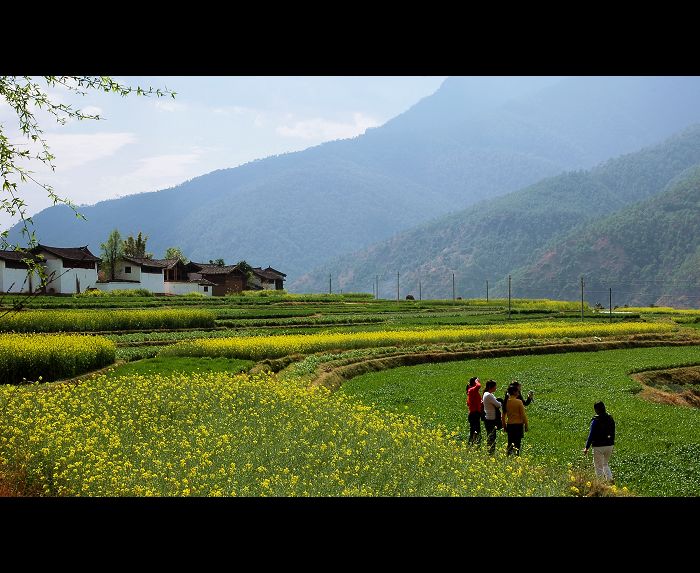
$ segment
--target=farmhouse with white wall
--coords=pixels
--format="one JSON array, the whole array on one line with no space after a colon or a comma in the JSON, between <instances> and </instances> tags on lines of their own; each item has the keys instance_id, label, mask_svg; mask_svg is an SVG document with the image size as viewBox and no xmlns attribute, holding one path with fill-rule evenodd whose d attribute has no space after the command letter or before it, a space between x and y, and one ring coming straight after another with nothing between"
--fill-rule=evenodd
<instances>
[{"instance_id":1,"label":"farmhouse with white wall","mask_svg":"<svg viewBox=\"0 0 700 573\"><path fill-rule=\"evenodd\" d=\"M198 292L207 296L211 296L213 283L203 278L195 279L190 279L187 266L178 259L152 259L123 256L115 265L115 277L109 281L101 281L96 284L97 289L105 291L145 289L155 294L187 294L191 292Z\"/></svg>"},{"instance_id":2,"label":"farmhouse with white wall","mask_svg":"<svg viewBox=\"0 0 700 573\"><path fill-rule=\"evenodd\" d=\"M40 244L30 251L43 259L43 264L47 275L46 294L63 294L80 293L89 288L94 288L97 281L98 265L101 259L90 252L87 246L66 248L48 246Z\"/></svg>"},{"instance_id":3,"label":"farmhouse with white wall","mask_svg":"<svg viewBox=\"0 0 700 573\"><path fill-rule=\"evenodd\" d=\"M124 256L115 263L115 276L109 281L101 281L96 284L96 288L105 291L121 290L146 289L154 293L164 293L163 276L164 266L159 262L149 259Z\"/></svg>"},{"instance_id":4,"label":"farmhouse with white wall","mask_svg":"<svg viewBox=\"0 0 700 573\"><path fill-rule=\"evenodd\" d=\"M41 279L38 272L34 271L31 275L28 272L28 265L22 260L33 257L31 254L7 250L0 250L0 292L5 293L32 293L41 283Z\"/></svg>"},{"instance_id":5,"label":"farmhouse with white wall","mask_svg":"<svg viewBox=\"0 0 700 573\"><path fill-rule=\"evenodd\" d=\"M98 266L101 260L90 252L87 246L77 247L56 247L39 244L28 253L0 250L0 292L32 292L41 286L40 275L35 272L29 277L27 264L21 259L33 256L44 267L48 281L42 291L48 294L72 294L95 288L104 291L145 289L155 294L179 295L197 292L207 296L232 294L247 289L282 290L286 275L270 267L263 269L259 267L253 268L250 284L246 284L248 276L236 265L216 265L190 262L185 264L180 259L153 259L124 256L116 263L112 281L98 280Z\"/></svg>"}]
</instances>

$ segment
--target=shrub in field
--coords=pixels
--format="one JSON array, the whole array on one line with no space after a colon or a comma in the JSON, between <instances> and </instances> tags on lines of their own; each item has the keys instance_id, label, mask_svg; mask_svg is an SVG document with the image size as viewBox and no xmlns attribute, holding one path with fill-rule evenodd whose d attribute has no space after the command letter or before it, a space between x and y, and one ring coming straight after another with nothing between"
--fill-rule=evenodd
<instances>
[{"instance_id":1,"label":"shrub in field","mask_svg":"<svg viewBox=\"0 0 700 573\"><path fill-rule=\"evenodd\" d=\"M263 297L278 296L282 296L287 294L285 290L268 290L264 289L262 290L245 290L240 292L238 296L251 297Z\"/></svg>"},{"instance_id":2,"label":"shrub in field","mask_svg":"<svg viewBox=\"0 0 700 573\"><path fill-rule=\"evenodd\" d=\"M324 389L311 389L289 380L282 382L272 375L226 374L221 372L117 377L97 376L79 385L62 385L41 393L25 387L0 388L0 408L4 413L4 422L0 428L0 470L27 475L28 485L52 495L121 496L558 496L570 495L564 472L544 469L524 457L516 459L471 450L442 427L429 427L413 416L381 412L340 394L330 394Z\"/></svg>"},{"instance_id":3,"label":"shrub in field","mask_svg":"<svg viewBox=\"0 0 700 573\"><path fill-rule=\"evenodd\" d=\"M127 297L147 297L154 296L152 292L144 288L137 289L117 289L110 291L104 291L97 289L90 289L78 294L74 294L73 297L78 299L82 298Z\"/></svg>"},{"instance_id":4,"label":"shrub in field","mask_svg":"<svg viewBox=\"0 0 700 573\"><path fill-rule=\"evenodd\" d=\"M0 322L0 330L19 332L52 332L130 330L170 328L214 327L215 323L214 313L202 309L169 309L147 310L118 310L96 309L87 311L83 310L24 310L8 314Z\"/></svg>"},{"instance_id":5,"label":"shrub in field","mask_svg":"<svg viewBox=\"0 0 700 573\"><path fill-rule=\"evenodd\" d=\"M420 330L404 330L346 333L327 333L303 335L294 335L184 341L162 350L162 355L199 356L220 356L246 358L256 360L279 357L292 354L318 352L333 349L347 349L380 346L406 345L445 342L464 342L538 338L555 338L620 335L667 332L676 328L670 324L648 323L623 323L607 324L597 323L530 322L517 324L466 328Z\"/></svg>"},{"instance_id":6,"label":"shrub in field","mask_svg":"<svg viewBox=\"0 0 700 573\"><path fill-rule=\"evenodd\" d=\"M99 336L39 334L1 334L0 339L0 383L17 383L25 379L29 381L43 380L47 381L70 377L103 367L115 361L115 344Z\"/></svg>"}]
</instances>

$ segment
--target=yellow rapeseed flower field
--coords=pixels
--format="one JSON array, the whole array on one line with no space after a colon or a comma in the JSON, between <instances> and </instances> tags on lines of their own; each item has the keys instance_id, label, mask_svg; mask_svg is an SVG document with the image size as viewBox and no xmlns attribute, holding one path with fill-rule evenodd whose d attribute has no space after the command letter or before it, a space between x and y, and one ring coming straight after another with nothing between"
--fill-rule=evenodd
<instances>
[{"instance_id":1,"label":"yellow rapeseed flower field","mask_svg":"<svg viewBox=\"0 0 700 573\"><path fill-rule=\"evenodd\" d=\"M43 391L21 386L0 386L0 411L4 412L0 433L0 469L23 476L48 495L97 496L552 496L570 495L565 479L535 465L527 458L506 458L500 450L494 459L482 451L472 451L442 427L429 428L416 417L382 412L345 396L288 379L283 381L271 374L183 373L168 375L110 377L96 376L79 385L58 385Z\"/></svg>"},{"instance_id":2,"label":"yellow rapeseed flower field","mask_svg":"<svg viewBox=\"0 0 700 573\"><path fill-rule=\"evenodd\" d=\"M0 383L15 383L23 380L36 381L41 377L44 381L73 376L111 364L115 361L116 348L114 343L102 337L76 334L0 334Z\"/></svg>"},{"instance_id":3,"label":"yellow rapeseed flower field","mask_svg":"<svg viewBox=\"0 0 700 573\"><path fill-rule=\"evenodd\" d=\"M181 342L162 351L162 355L197 356L223 356L258 360L283 356L298 353L309 353L337 349L347 349L386 346L503 340L512 339L555 338L622 335L669 332L675 329L675 325L664 323L627 322L607 324L597 323L545 322L541 321L492 326L422 330L407 330L343 333L329 333L217 339L199 339Z\"/></svg>"},{"instance_id":4,"label":"yellow rapeseed flower field","mask_svg":"<svg viewBox=\"0 0 700 573\"><path fill-rule=\"evenodd\" d=\"M215 323L215 315L210 311L202 309L162 309L148 310L92 309L88 310L76 309L66 310L23 310L7 314L0 322L0 330L19 332L79 332L168 328L212 327Z\"/></svg>"}]
</instances>

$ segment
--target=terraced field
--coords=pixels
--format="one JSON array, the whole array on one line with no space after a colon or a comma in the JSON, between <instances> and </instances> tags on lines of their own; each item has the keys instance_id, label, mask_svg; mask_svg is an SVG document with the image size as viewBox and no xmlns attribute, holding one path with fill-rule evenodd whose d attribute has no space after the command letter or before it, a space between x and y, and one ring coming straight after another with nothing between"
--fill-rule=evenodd
<instances>
[{"instance_id":1,"label":"terraced field","mask_svg":"<svg viewBox=\"0 0 700 573\"><path fill-rule=\"evenodd\" d=\"M17 344L17 335L41 348L39 336L76 337L112 348L97 363L81 358L79 367L54 368L71 360L51 359L52 369L40 362L13 362L13 351L0 353L14 373L0 388L0 480L6 490L43 495L387 495L531 496L634 495L697 495L697 440L691 431L678 431L697 422L695 409L643 401L640 383L629 377L628 369L700 364L700 337L693 313L637 308L624 315L602 316L576 302L514 300L509 314L506 300L388 301L365 295L264 295L236 297L34 297L24 310L12 311L13 300L6 300L0 330L22 330L25 334L0 334L0 350ZM463 383L472 374L502 382L516 376L537 390L537 401L528 408L533 420L523 456L515 460L498 451L495 459L465 445ZM579 455L594 397L606 399L620 424L620 443L612 463L619 482L613 489L598 482ZM114 363L108 372L64 385L60 380L105 366ZM670 465L655 469L652 460L660 447L669 454ZM22 379L37 380L41 383L15 385ZM79 355L64 343L62 351Z\"/></svg>"}]
</instances>

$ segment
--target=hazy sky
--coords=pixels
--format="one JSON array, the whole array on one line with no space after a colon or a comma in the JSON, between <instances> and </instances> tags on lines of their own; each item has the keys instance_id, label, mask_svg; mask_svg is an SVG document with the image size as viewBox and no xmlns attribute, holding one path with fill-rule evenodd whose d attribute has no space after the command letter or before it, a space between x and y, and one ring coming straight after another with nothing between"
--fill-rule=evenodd
<instances>
[{"instance_id":1,"label":"hazy sky","mask_svg":"<svg viewBox=\"0 0 700 573\"><path fill-rule=\"evenodd\" d=\"M177 92L175 99L131 96L123 98L115 94L93 93L83 97L71 93L65 89L53 88L48 91L54 99L102 116L104 120L73 121L62 126L42 112L36 112L45 136L55 157L55 173L34 161L35 178L52 185L58 195L67 197L77 204L87 204L140 192L163 189L217 169L234 167L255 159L306 148L326 141L357 136L370 127L383 124L438 88L445 77L352 76L330 77L219 77L178 76L172 77L118 77L118 81L134 86L167 88ZM5 101L0 98L0 125L13 142L27 142L19 136L16 118ZM28 183L22 190L30 215L50 205L44 191ZM8 228L11 219L0 212L0 228Z\"/></svg>"}]
</instances>

